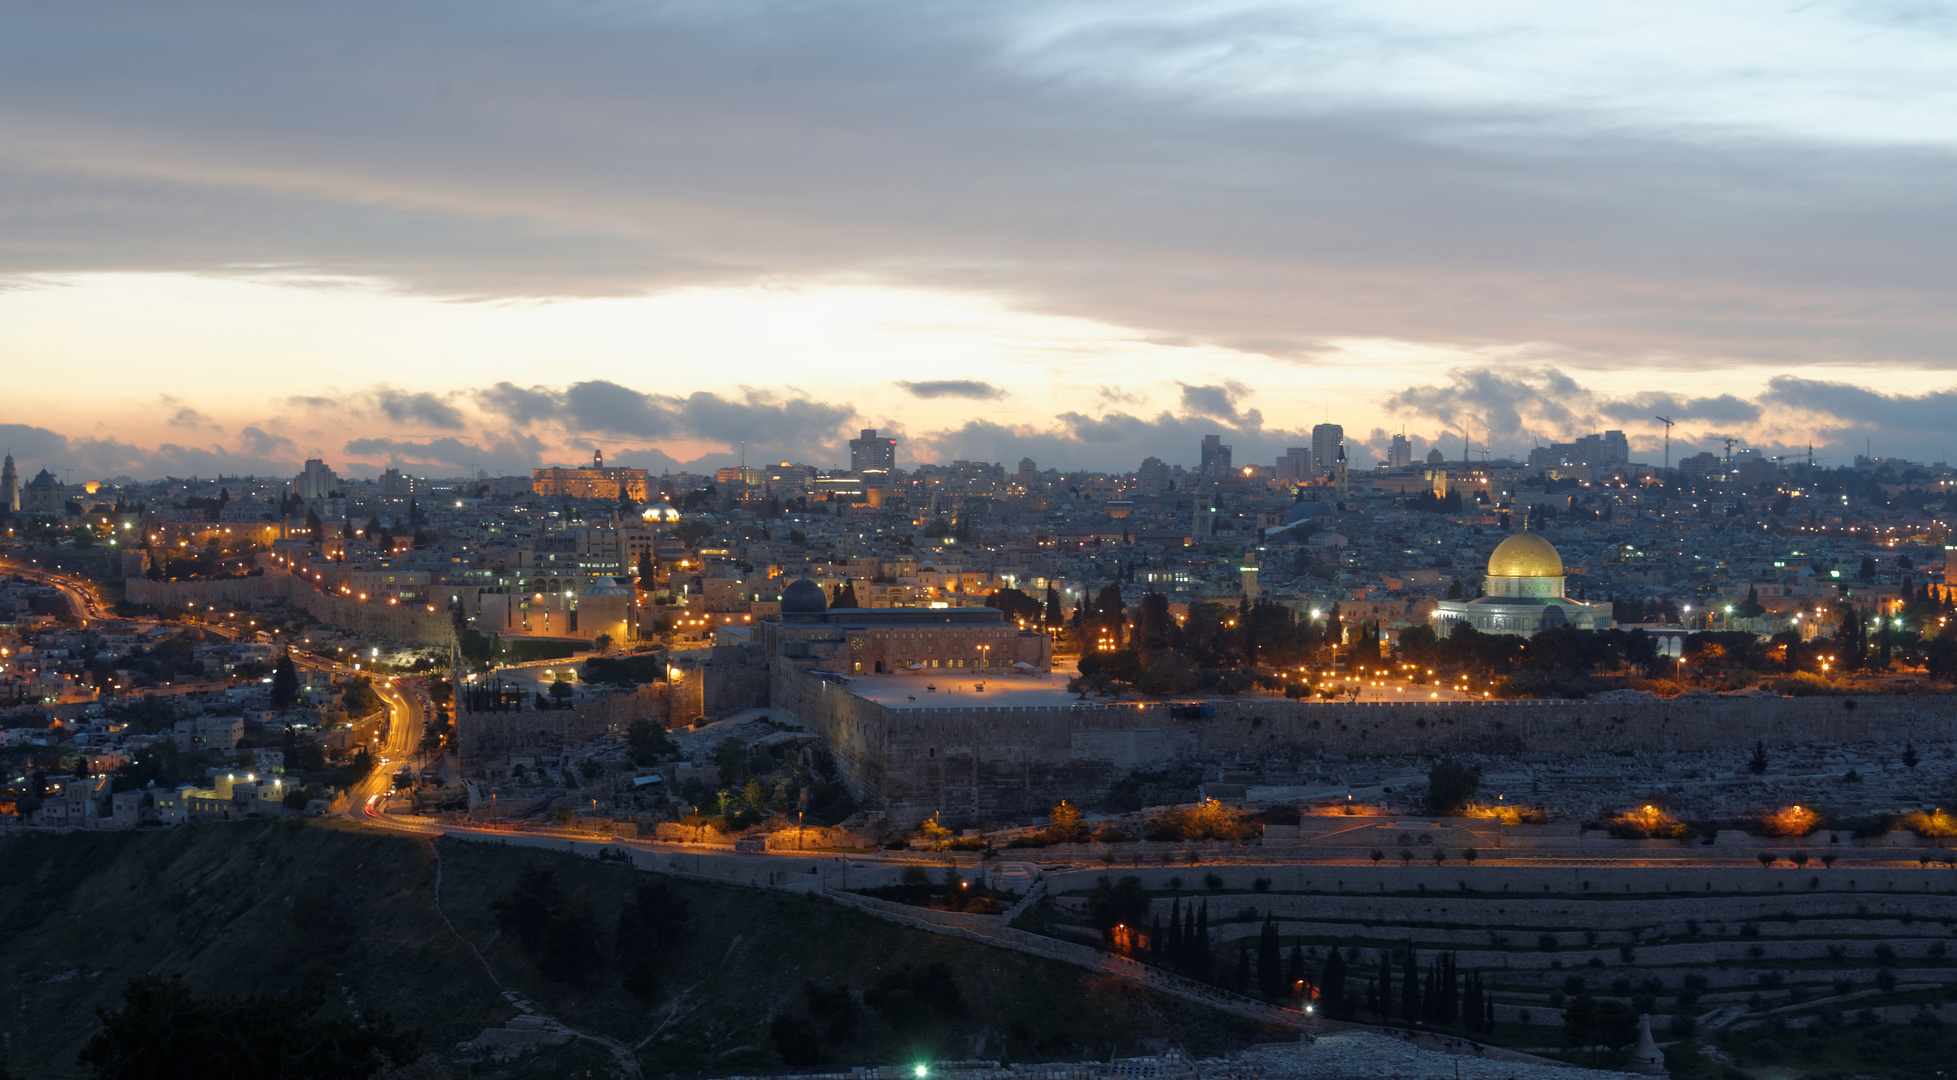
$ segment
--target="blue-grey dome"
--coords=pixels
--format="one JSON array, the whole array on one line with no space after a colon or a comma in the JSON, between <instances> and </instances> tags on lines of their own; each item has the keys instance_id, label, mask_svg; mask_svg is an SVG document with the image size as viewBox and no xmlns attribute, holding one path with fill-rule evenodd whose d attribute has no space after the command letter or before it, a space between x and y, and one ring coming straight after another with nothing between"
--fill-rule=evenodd
<instances>
[{"instance_id":1,"label":"blue-grey dome","mask_svg":"<svg viewBox=\"0 0 1957 1080\"><path fill-rule=\"evenodd\" d=\"M812 580L801 578L791 583L782 593L780 610L784 616L818 614L826 612L827 600L822 588Z\"/></svg>"}]
</instances>

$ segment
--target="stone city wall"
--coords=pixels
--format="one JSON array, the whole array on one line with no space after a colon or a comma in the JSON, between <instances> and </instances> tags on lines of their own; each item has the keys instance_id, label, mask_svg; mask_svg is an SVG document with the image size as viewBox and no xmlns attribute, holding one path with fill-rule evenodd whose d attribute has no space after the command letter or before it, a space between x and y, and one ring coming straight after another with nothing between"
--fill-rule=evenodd
<instances>
[{"instance_id":1,"label":"stone city wall","mask_svg":"<svg viewBox=\"0 0 1957 1080\"><path fill-rule=\"evenodd\" d=\"M1263 758L1481 753L1740 750L1760 741L1771 747L1813 743L1942 742L1957 737L1957 698L1946 696L1831 698L1726 697L1714 695L1650 701L1540 701L1392 703L1299 702L1262 698L1210 702L1211 719L1172 719L1167 703L1082 704L1047 707L888 709L786 664L776 664L776 705L791 709L825 738L857 800L890 809L895 824L911 824L937 810L962 820L1036 812L1063 797L1086 802L1102 797L1121 776L1178 761L1255 761Z\"/></svg>"},{"instance_id":2,"label":"stone city wall","mask_svg":"<svg viewBox=\"0 0 1957 1080\"><path fill-rule=\"evenodd\" d=\"M154 581L140 577L125 579L125 596L129 601L162 609L274 599L289 602L320 621L351 632L367 634L384 639L446 646L453 640L453 623L447 611L439 606L431 612L426 604L389 604L324 593L297 580L282 569L273 567L256 577L199 581Z\"/></svg>"},{"instance_id":3,"label":"stone city wall","mask_svg":"<svg viewBox=\"0 0 1957 1080\"><path fill-rule=\"evenodd\" d=\"M649 684L563 709L498 712L458 712L455 717L457 746L465 773L514 757L559 754L569 747L615 733L622 736L632 723L645 719L663 727L667 724L670 688L664 682Z\"/></svg>"},{"instance_id":4,"label":"stone city wall","mask_svg":"<svg viewBox=\"0 0 1957 1080\"><path fill-rule=\"evenodd\" d=\"M189 581L153 581L143 577L128 577L124 583L125 598L132 603L149 605L158 609L181 608L193 603L203 606L215 604L237 604L270 599L289 600L292 579L287 575L268 571L263 576Z\"/></svg>"}]
</instances>

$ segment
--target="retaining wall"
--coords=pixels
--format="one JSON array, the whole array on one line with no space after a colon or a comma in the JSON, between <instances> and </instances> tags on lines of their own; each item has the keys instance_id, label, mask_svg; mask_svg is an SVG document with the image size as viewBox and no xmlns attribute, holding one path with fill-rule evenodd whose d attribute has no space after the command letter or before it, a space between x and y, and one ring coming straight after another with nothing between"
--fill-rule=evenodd
<instances>
[{"instance_id":1,"label":"retaining wall","mask_svg":"<svg viewBox=\"0 0 1957 1080\"><path fill-rule=\"evenodd\" d=\"M776 697L824 736L855 799L889 809L894 824L909 825L937 811L960 821L1035 813L1062 798L1084 801L1100 798L1121 777L1179 761L1244 761L1264 758L1482 753L1728 750L1813 743L1901 742L1936 743L1957 738L1957 699L1950 696L1803 698L1701 696L1643 702L1542 701L1385 703L1301 702L1262 698L1212 702L1214 717L1198 720L1171 719L1167 703L1077 704L1043 707L887 708L790 665L777 664Z\"/></svg>"},{"instance_id":2,"label":"retaining wall","mask_svg":"<svg viewBox=\"0 0 1957 1080\"><path fill-rule=\"evenodd\" d=\"M389 604L322 592L276 567L269 567L262 576L204 581L154 581L140 577L125 579L125 597L132 602L164 609L195 603L205 605L276 599L292 604L322 622L347 630L385 639L448 646L455 634L449 612L438 604L432 612L426 604Z\"/></svg>"},{"instance_id":3,"label":"retaining wall","mask_svg":"<svg viewBox=\"0 0 1957 1080\"><path fill-rule=\"evenodd\" d=\"M670 687L664 682L649 684L563 709L504 712L458 712L455 717L457 746L464 772L513 756L560 754L566 747L599 738L610 733L623 734L635 721L648 720L663 727L667 722Z\"/></svg>"}]
</instances>

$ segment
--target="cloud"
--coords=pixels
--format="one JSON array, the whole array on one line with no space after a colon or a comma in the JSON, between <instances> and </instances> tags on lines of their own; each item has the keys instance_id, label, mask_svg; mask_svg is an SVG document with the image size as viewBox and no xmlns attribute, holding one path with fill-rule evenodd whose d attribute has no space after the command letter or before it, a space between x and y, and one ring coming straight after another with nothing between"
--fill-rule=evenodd
<instances>
[{"instance_id":1,"label":"cloud","mask_svg":"<svg viewBox=\"0 0 1957 1080\"><path fill-rule=\"evenodd\" d=\"M464 426L463 414L442 396L426 392L403 392L382 386L374 392L375 404L388 419L398 424L416 424L451 430L459 429Z\"/></svg>"},{"instance_id":2,"label":"cloud","mask_svg":"<svg viewBox=\"0 0 1957 1080\"><path fill-rule=\"evenodd\" d=\"M219 445L195 446L167 442L148 448L112 438L78 437L31 425L0 424L0 447L12 453L23 476L30 477L44 467L65 480L102 479L124 476L139 479L227 475L279 475L292 471L291 444L272 436L269 443L255 442L247 436L242 450Z\"/></svg>"},{"instance_id":3,"label":"cloud","mask_svg":"<svg viewBox=\"0 0 1957 1080\"><path fill-rule=\"evenodd\" d=\"M1446 384L1420 384L1389 393L1382 403L1387 411L1440 424L1451 456L1464 436L1496 453L1520 457L1528 446L1569 439L1614 427L1625 429L1635 451L1656 462L1665 438L1659 415L1678 424L1671 434L1673 460L1693 450L1696 442L1716 445L1727 435L1762 450L1797 450L1805 438L1784 439L1788 431L1804 433L1821 445L1842 446L1868 438L1887 441L1891 454L1940 455L1951 415L1957 415L1957 390L1929 391L1919 395L1887 394L1848 383L1787 376L1773 377L1751 399L1732 394L1698 397L1660 392L1613 395L1578 382L1558 368L1542 366L1503 368L1473 367L1450 370Z\"/></svg>"},{"instance_id":4,"label":"cloud","mask_svg":"<svg viewBox=\"0 0 1957 1080\"><path fill-rule=\"evenodd\" d=\"M1763 402L1833 418L1844 425L1865 426L1884 426L1907 430L1948 432L1957 416L1957 390L1933 391L1918 395L1884 394L1843 382L1813 380L1782 375L1771 380L1761 398Z\"/></svg>"},{"instance_id":5,"label":"cloud","mask_svg":"<svg viewBox=\"0 0 1957 1080\"><path fill-rule=\"evenodd\" d=\"M485 470L494 475L522 474L541 464L547 447L541 439L521 433L510 433L475 439L441 437L419 441L382 438L358 438L347 442L343 449L350 458L349 467L355 472L376 473L386 468L427 466L451 475L469 470Z\"/></svg>"},{"instance_id":6,"label":"cloud","mask_svg":"<svg viewBox=\"0 0 1957 1080\"><path fill-rule=\"evenodd\" d=\"M879 3L606 5L392 5L370 0L279 9L215 0L185 13L127 2L103 19L88 5L55 6L11 27L0 83L9 139L0 167L0 277L96 272L347 275L442 297L619 296L698 286L837 279L983 292L1028 310L1097 319L1172 340L1308 359L1332 340L1398 340L1466 347L1536 347L1567 368L1885 363L1951 370L1957 285L1944 270L1957 226L1947 195L1950 137L1937 93L1943 27L1893 18L1878 4L1705 15L1691 6L1635 11L1596 5L1539 16L1429 12L1413 25L1388 10L1267 4L1120 6L1086 0L937 5ZM417 424L448 413L408 405Z\"/></svg>"},{"instance_id":7,"label":"cloud","mask_svg":"<svg viewBox=\"0 0 1957 1080\"><path fill-rule=\"evenodd\" d=\"M1181 404L1186 411L1201 415L1233 420L1238 418L1236 400L1248 393L1248 388L1237 382L1227 380L1221 385L1198 385L1181 384Z\"/></svg>"},{"instance_id":8,"label":"cloud","mask_svg":"<svg viewBox=\"0 0 1957 1080\"><path fill-rule=\"evenodd\" d=\"M273 458L288 459L296 456L296 447L292 440L282 436L272 434L254 426L246 426L240 430L240 440L246 452L260 458Z\"/></svg>"},{"instance_id":9,"label":"cloud","mask_svg":"<svg viewBox=\"0 0 1957 1080\"><path fill-rule=\"evenodd\" d=\"M787 395L747 389L739 399L703 391L682 396L651 394L608 380L586 380L558 389L540 386L523 388L504 382L472 395L479 407L517 424L554 423L580 437L613 436L659 439L703 439L732 445L745 440L750 446L799 452L835 445L843 425L858 414L853 406L815 401L790 390Z\"/></svg>"},{"instance_id":10,"label":"cloud","mask_svg":"<svg viewBox=\"0 0 1957 1080\"><path fill-rule=\"evenodd\" d=\"M948 461L962 459L1013 463L1027 455L1044 467L1132 472L1146 457L1159 457L1171 464L1195 464L1203 438L1214 433L1233 449L1233 463L1274 462L1286 446L1309 442L1308 433L1265 428L1258 410L1249 410L1233 423L1198 415L1179 415L1165 410L1149 418L1118 410L1094 414L1070 411L1057 414L1050 425L1008 425L989 420L972 420L953 428L922 433L903 448L907 460Z\"/></svg>"},{"instance_id":11,"label":"cloud","mask_svg":"<svg viewBox=\"0 0 1957 1080\"><path fill-rule=\"evenodd\" d=\"M166 408L174 411L167 422L170 426L193 429L209 427L214 430L221 430L215 422L207 415L193 407L183 404L180 400L169 395L160 395L160 403Z\"/></svg>"},{"instance_id":12,"label":"cloud","mask_svg":"<svg viewBox=\"0 0 1957 1080\"><path fill-rule=\"evenodd\" d=\"M475 397L479 406L487 411L501 415L519 424L552 419L558 415L562 406L561 395L541 388L524 389L504 380L485 390L476 391Z\"/></svg>"},{"instance_id":13,"label":"cloud","mask_svg":"<svg viewBox=\"0 0 1957 1080\"><path fill-rule=\"evenodd\" d=\"M901 381L896 384L918 398L931 399L947 397L980 400L997 400L1006 396L1006 390L987 382L972 380L937 380L915 382Z\"/></svg>"}]
</instances>

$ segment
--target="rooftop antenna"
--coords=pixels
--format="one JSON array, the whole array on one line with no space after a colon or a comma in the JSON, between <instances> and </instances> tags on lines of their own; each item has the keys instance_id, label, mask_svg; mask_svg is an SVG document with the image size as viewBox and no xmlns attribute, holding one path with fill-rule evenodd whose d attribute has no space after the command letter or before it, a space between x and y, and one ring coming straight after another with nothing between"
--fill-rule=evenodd
<instances>
[{"instance_id":1,"label":"rooftop antenna","mask_svg":"<svg viewBox=\"0 0 1957 1080\"><path fill-rule=\"evenodd\" d=\"M1737 440L1730 437L1724 438L1725 450L1725 463L1729 470L1732 463L1732 450Z\"/></svg>"},{"instance_id":2,"label":"rooftop antenna","mask_svg":"<svg viewBox=\"0 0 1957 1080\"><path fill-rule=\"evenodd\" d=\"M1665 426L1664 451L1664 469L1669 472L1669 433L1675 422L1670 418L1659 415L1654 418Z\"/></svg>"}]
</instances>

